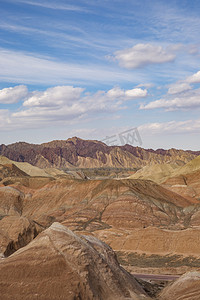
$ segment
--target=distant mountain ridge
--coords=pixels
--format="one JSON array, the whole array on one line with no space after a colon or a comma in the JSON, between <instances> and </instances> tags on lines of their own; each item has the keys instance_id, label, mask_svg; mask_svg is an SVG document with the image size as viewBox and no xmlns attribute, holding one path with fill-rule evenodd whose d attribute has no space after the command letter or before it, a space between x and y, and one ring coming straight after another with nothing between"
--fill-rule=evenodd
<instances>
[{"instance_id":1,"label":"distant mountain ridge","mask_svg":"<svg viewBox=\"0 0 200 300\"><path fill-rule=\"evenodd\" d=\"M19 142L5 146L4 144L0 145L0 154L12 160L19 162L27 162L35 166L42 168L48 168L52 167L61 168L70 168L74 167L83 168L111 167L124 168L139 168L154 163L175 163L181 166L190 161L199 155L200 155L200 151L188 151L173 149L166 150L162 149L152 150L154 149L144 149L140 147L136 147L127 144L123 146L108 146L102 142L94 140L85 140L75 137L64 140L56 140L51 142L40 144L31 144L23 142Z\"/></svg>"}]
</instances>

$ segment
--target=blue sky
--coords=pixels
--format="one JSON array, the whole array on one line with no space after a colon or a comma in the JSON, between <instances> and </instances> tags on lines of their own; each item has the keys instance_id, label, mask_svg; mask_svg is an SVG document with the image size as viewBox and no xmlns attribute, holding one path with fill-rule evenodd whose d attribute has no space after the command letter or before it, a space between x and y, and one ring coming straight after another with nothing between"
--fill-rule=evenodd
<instances>
[{"instance_id":1,"label":"blue sky","mask_svg":"<svg viewBox=\"0 0 200 300\"><path fill-rule=\"evenodd\" d=\"M200 49L200 2L196 0L174 1L96 0L68 1L0 0L0 143L8 144L18 141L40 143L56 139L66 139L73 136L78 136L82 138L103 140L106 136L118 135L122 132L137 127L141 136L144 148L176 148L200 150Z\"/></svg>"}]
</instances>

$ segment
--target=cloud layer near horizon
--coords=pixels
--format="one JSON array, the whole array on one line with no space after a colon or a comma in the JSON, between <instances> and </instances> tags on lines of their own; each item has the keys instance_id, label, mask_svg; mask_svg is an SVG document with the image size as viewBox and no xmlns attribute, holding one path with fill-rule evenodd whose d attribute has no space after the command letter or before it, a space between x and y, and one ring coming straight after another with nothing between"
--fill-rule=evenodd
<instances>
[{"instance_id":1,"label":"cloud layer near horizon","mask_svg":"<svg viewBox=\"0 0 200 300\"><path fill-rule=\"evenodd\" d=\"M108 113L106 114L111 114L125 108L125 102L143 98L147 96L147 89L135 88L128 90L124 90L118 87L115 87L107 91L98 91L95 93L87 93L84 88L69 86L57 86L41 91L35 91L29 92L26 86L21 85L19 86L13 87L0 90L0 101L10 103L22 102L22 105L16 111L12 112L8 110L0 110L0 123L1 129L7 130L17 126L19 128L27 127L32 128L40 126L46 126L54 120L54 124L59 123L78 122L79 119L96 118L101 114Z\"/></svg>"}]
</instances>

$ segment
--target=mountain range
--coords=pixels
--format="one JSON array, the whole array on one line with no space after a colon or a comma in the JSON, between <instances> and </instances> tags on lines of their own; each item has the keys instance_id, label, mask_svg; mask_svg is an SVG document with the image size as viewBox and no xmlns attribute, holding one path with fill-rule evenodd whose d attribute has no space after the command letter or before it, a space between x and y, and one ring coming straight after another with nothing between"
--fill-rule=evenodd
<instances>
[{"instance_id":1,"label":"mountain range","mask_svg":"<svg viewBox=\"0 0 200 300\"><path fill-rule=\"evenodd\" d=\"M0 154L12 160L19 162L27 162L35 166L42 168L48 168L52 167L61 168L94 168L103 167L126 168L139 168L154 163L174 163L181 166L193 159L200 154L200 151L188 151L173 149L166 150L160 149L155 150L151 149L144 149L140 147L135 147L127 144L122 146L108 146L101 141L85 140L75 137L69 139L65 140L52 141L52 142L40 144L31 144L23 142L20 142L8 145L0 144Z\"/></svg>"}]
</instances>

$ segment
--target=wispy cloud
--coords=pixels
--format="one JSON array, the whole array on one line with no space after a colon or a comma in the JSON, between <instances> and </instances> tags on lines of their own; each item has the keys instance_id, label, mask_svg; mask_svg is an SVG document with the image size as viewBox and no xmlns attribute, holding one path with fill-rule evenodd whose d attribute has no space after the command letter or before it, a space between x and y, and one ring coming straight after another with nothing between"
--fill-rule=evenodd
<instances>
[{"instance_id":1,"label":"wispy cloud","mask_svg":"<svg viewBox=\"0 0 200 300\"><path fill-rule=\"evenodd\" d=\"M168 90L168 94L173 94L171 95L175 94L190 90L192 89L191 85L189 83L185 82L178 82L174 84L172 84L170 85Z\"/></svg>"},{"instance_id":2,"label":"wispy cloud","mask_svg":"<svg viewBox=\"0 0 200 300\"><path fill-rule=\"evenodd\" d=\"M87 33L82 30L80 35L75 34L74 32L79 30L76 28L70 28L71 33L64 32L60 29L55 27L53 28L48 28L42 29L34 26L30 27L6 22L0 22L0 28L10 32L15 32L24 35L33 35L38 41L38 36L45 37L45 43L52 47L60 48L60 47L64 48L64 47L68 46L68 50L70 47L77 48L81 48L85 47L89 49L88 51L100 50L104 51L110 49L106 44L106 40L98 40L98 38L93 38L88 36ZM59 43L56 42L59 40Z\"/></svg>"},{"instance_id":3,"label":"wispy cloud","mask_svg":"<svg viewBox=\"0 0 200 300\"><path fill-rule=\"evenodd\" d=\"M144 124L139 126L138 128L142 135L161 135L170 134L168 135L180 134L195 133L199 133L200 129L200 119L195 119L197 120L176 121L175 120L167 122L157 122Z\"/></svg>"},{"instance_id":4,"label":"wispy cloud","mask_svg":"<svg viewBox=\"0 0 200 300\"><path fill-rule=\"evenodd\" d=\"M137 74L133 74L130 72L119 70L113 67L104 66L100 66L88 63L84 64L76 64L61 62L49 57L36 56L37 54L12 51L3 49L0 49L0 80L10 82L25 83L51 84L56 85L54 84L77 83L84 83L91 86L94 82L98 83L98 82L110 84L115 83L128 81L129 82L138 82L139 80L143 81L141 77Z\"/></svg>"},{"instance_id":5,"label":"wispy cloud","mask_svg":"<svg viewBox=\"0 0 200 300\"><path fill-rule=\"evenodd\" d=\"M77 5L63 4L58 3L60 2L50 1L44 1L38 2L38 1L20 0L15 0L15 2L22 3L28 5L41 7L56 10L63 10L81 12L89 12L89 10L83 7Z\"/></svg>"}]
</instances>

